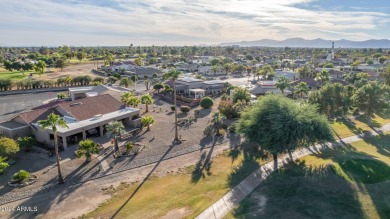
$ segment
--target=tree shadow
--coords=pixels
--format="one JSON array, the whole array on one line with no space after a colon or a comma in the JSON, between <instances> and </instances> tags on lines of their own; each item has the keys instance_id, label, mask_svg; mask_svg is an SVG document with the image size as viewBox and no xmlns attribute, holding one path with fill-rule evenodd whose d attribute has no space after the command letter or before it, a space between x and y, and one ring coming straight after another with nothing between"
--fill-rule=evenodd
<instances>
[{"instance_id":1,"label":"tree shadow","mask_svg":"<svg viewBox=\"0 0 390 219\"><path fill-rule=\"evenodd\" d=\"M213 142L207 154L206 154L205 150L202 154L199 160L196 164L194 170L192 171L192 175L191 179L192 183L196 184L201 178L205 178L207 174L207 176L209 176L213 173L211 173L212 160L211 160L215 145L216 145L218 138L214 138Z\"/></svg>"},{"instance_id":2,"label":"tree shadow","mask_svg":"<svg viewBox=\"0 0 390 219\"><path fill-rule=\"evenodd\" d=\"M273 173L258 187L235 208L232 213L237 218L363 218L363 213L359 204L357 195L352 187L348 182L334 174L332 167L328 166L323 166L315 168L307 166L302 162L288 164L285 168Z\"/></svg>"},{"instance_id":3,"label":"tree shadow","mask_svg":"<svg viewBox=\"0 0 390 219\"><path fill-rule=\"evenodd\" d=\"M371 136L363 139L365 142L373 146L377 149L377 152L385 156L386 156L390 157L390 135L385 135L381 134L377 136Z\"/></svg>"},{"instance_id":4,"label":"tree shadow","mask_svg":"<svg viewBox=\"0 0 390 219\"><path fill-rule=\"evenodd\" d=\"M200 110L198 116L197 114L197 118L203 118L209 116L211 113L211 108L207 109L202 109Z\"/></svg>"}]
</instances>

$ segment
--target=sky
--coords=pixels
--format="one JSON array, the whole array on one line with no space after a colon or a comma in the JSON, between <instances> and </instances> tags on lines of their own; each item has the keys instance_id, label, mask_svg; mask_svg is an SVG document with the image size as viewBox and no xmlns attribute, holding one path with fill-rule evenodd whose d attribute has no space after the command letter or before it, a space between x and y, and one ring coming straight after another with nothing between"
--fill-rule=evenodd
<instances>
[{"instance_id":1,"label":"sky","mask_svg":"<svg viewBox=\"0 0 390 219\"><path fill-rule=\"evenodd\" d=\"M330 40L347 39L351 40L384 39L390 39L390 0L145 0L139 1L123 0L0 0L1 9L0 16L0 46L58 46L62 45L83 46L128 46L132 44L136 46L160 45L188 45L211 44L268 39L280 40L297 37L308 39L320 38Z\"/></svg>"}]
</instances>

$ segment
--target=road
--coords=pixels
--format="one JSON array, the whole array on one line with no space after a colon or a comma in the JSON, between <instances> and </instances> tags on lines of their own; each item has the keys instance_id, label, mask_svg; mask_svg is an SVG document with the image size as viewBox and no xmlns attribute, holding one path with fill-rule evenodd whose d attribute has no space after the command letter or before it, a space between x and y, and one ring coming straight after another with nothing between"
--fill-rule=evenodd
<instances>
[{"instance_id":1,"label":"road","mask_svg":"<svg viewBox=\"0 0 390 219\"><path fill-rule=\"evenodd\" d=\"M0 97L0 122L6 121L19 113L23 111L28 110L34 107L41 105L43 101L54 98L57 96L57 92L44 92L46 93L24 94L12 95L4 96Z\"/></svg>"}]
</instances>

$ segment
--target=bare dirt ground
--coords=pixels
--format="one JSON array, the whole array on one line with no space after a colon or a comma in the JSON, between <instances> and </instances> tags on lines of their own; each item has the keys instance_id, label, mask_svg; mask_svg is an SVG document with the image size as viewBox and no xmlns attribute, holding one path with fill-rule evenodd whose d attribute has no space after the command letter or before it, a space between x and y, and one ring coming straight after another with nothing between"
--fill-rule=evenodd
<instances>
[{"instance_id":1,"label":"bare dirt ground","mask_svg":"<svg viewBox=\"0 0 390 219\"><path fill-rule=\"evenodd\" d=\"M0 218L56 218L60 215L60 218L76 218L81 216L85 213L92 211L101 203L110 198L110 196L102 190L103 188L116 187L122 183L120 182L132 183L141 181L152 172L153 176L160 177L169 174L174 174L178 173L179 169L185 167L193 165L197 162L205 151L209 149L205 149L167 160L160 162L157 167L155 163L143 167L122 172L94 180L89 181L85 183L66 188L60 188L26 199L17 201L1 206L0 209L8 209L19 206L24 206L33 208L37 207L38 211L34 212L8 211L4 210L0 211ZM229 143L217 146L213 151L213 158L224 150L229 149ZM179 209L184 215L188 213L185 209Z\"/></svg>"},{"instance_id":2,"label":"bare dirt ground","mask_svg":"<svg viewBox=\"0 0 390 219\"><path fill-rule=\"evenodd\" d=\"M45 74L42 78L43 79L56 79L65 76L70 75L68 76L74 77L82 75L90 75L91 77L95 77L99 76L93 73L92 74L92 69L96 66L92 63L72 63L61 71L61 69L54 68L50 68L50 72ZM34 76L39 78L41 76Z\"/></svg>"}]
</instances>

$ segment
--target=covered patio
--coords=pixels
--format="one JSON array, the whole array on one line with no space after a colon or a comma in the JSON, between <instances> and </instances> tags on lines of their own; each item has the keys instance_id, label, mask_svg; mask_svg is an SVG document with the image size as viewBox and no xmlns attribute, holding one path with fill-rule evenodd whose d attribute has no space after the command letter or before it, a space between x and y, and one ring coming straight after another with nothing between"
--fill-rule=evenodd
<instances>
[{"instance_id":1,"label":"covered patio","mask_svg":"<svg viewBox=\"0 0 390 219\"><path fill-rule=\"evenodd\" d=\"M189 95L191 98L200 99L205 95L205 90L203 89L189 89Z\"/></svg>"}]
</instances>

